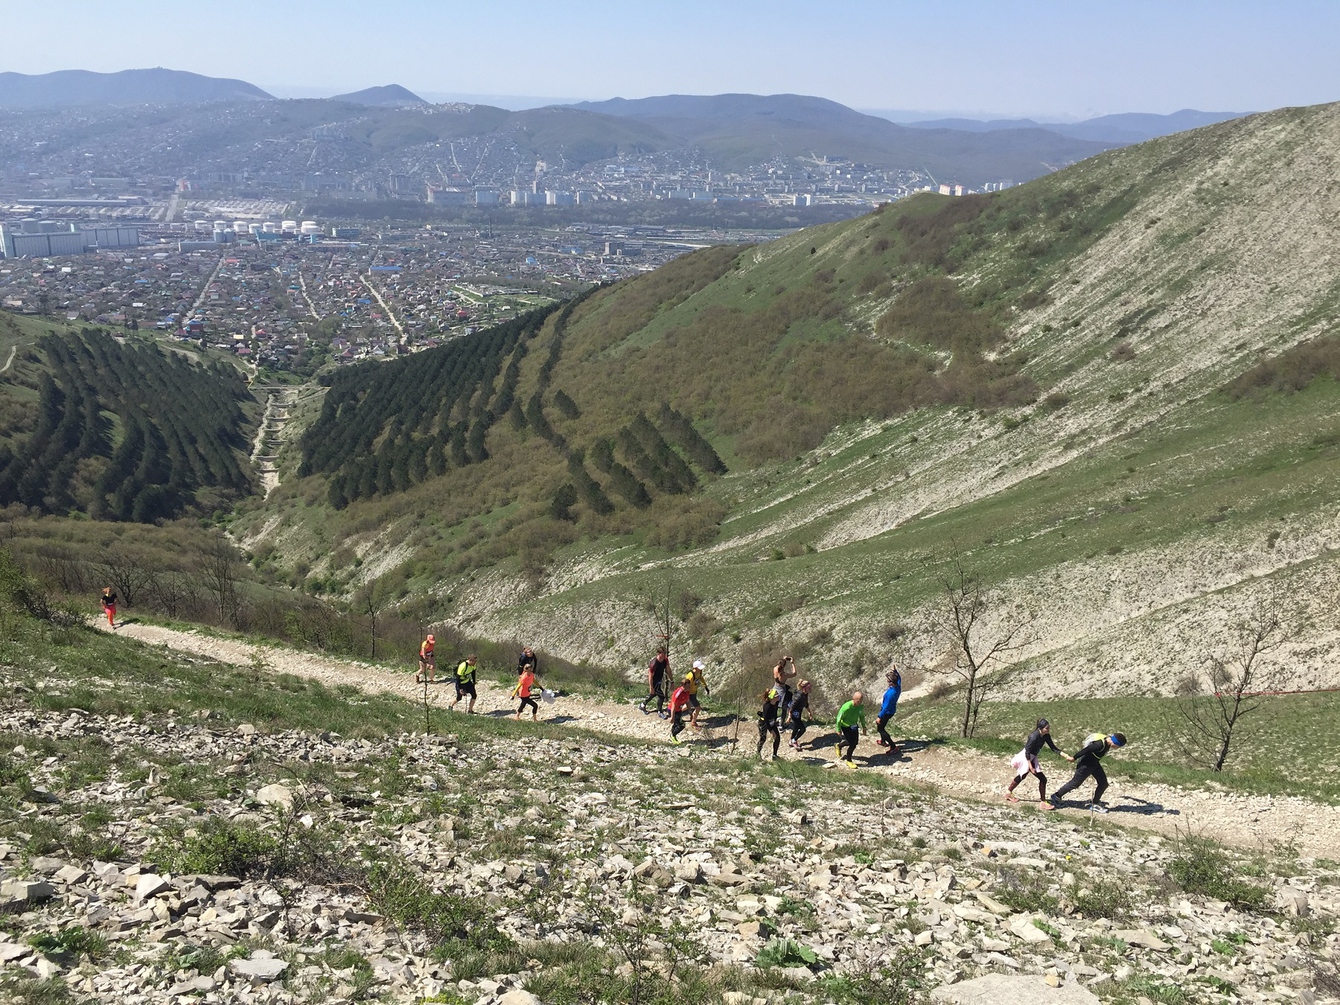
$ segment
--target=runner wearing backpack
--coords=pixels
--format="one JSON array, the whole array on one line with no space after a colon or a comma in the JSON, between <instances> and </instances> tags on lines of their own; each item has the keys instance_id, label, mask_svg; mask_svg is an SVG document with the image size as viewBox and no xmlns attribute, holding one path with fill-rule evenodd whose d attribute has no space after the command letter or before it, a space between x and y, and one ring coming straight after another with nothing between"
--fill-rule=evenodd
<instances>
[{"instance_id":1,"label":"runner wearing backpack","mask_svg":"<svg viewBox=\"0 0 1340 1005\"><path fill-rule=\"evenodd\" d=\"M1108 780L1100 761L1111 749L1124 747L1127 742L1125 735L1119 731L1108 735L1094 733L1086 737L1084 744L1073 758L1077 766L1072 778L1055 793L1048 802L1043 804L1043 809L1058 809L1064 796L1077 788L1091 776L1096 780L1096 786L1093 798L1088 807L1093 812L1106 813L1107 809L1101 801L1108 784Z\"/></svg>"}]
</instances>

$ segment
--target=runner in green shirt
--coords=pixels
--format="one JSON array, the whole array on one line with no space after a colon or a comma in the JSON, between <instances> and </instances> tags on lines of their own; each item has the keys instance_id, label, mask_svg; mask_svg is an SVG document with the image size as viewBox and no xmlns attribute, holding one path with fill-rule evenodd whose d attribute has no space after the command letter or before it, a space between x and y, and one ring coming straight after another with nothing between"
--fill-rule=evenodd
<instances>
[{"instance_id":1,"label":"runner in green shirt","mask_svg":"<svg viewBox=\"0 0 1340 1005\"><path fill-rule=\"evenodd\" d=\"M456 696L449 708L454 709L461 699L468 694L469 700L467 713L473 713L476 699L476 687L475 683L476 663L476 656L471 654L457 666L455 673Z\"/></svg>"},{"instance_id":2,"label":"runner in green shirt","mask_svg":"<svg viewBox=\"0 0 1340 1005\"><path fill-rule=\"evenodd\" d=\"M839 759L850 768L855 769L856 765L852 759L859 740L860 733L867 730L865 711L863 705L863 692L855 691L850 700L841 707L836 718L836 725L841 735L841 739L836 748ZM848 752L843 756L842 749L845 744Z\"/></svg>"}]
</instances>

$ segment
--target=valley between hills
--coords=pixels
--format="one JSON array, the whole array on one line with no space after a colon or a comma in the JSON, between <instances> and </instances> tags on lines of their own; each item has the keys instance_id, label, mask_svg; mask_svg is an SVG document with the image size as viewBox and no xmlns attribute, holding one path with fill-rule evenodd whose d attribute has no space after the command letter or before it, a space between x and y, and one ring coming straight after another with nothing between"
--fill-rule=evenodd
<instances>
[{"instance_id":1,"label":"valley between hills","mask_svg":"<svg viewBox=\"0 0 1340 1005\"><path fill-rule=\"evenodd\" d=\"M745 1005L1035 1001L1127 1005L1316 1001L1337 997L1336 708L1335 561L1340 424L1340 104L1261 114L1106 153L1020 187L984 197L922 196L760 246L708 248L426 353L326 373L268 407L234 372L183 348L30 318L0 317L6 551L0 554L0 996L17 1001L387 1001L514 1005L614 1002ZM1002 801L1008 759L1043 714L1068 753L1091 731L1124 729L1132 742L1111 755L1110 815L1074 805L1052 815ZM1263 690L1308 693L1253 696L1222 773L1190 757L1169 725L1189 698L1207 701L1243 652L1245 625ZM817 682L810 750L751 758L756 701L783 652ZM634 710L647 658L667 635L677 676L691 657L707 663L706 729L675 748L661 719ZM834 710L854 687L876 696L891 660L907 671L895 759L863 737L854 770L829 759ZM413 687L406 671L426 630L437 633L442 670L478 651L482 715L445 711L445 686ZM538 722L514 721L504 700L518 640L536 645L557 699ZM996 639L972 723L956 669ZM110 581L123 601L115 631L90 628L89 600ZM955 587L973 615L967 640L948 628Z\"/></svg>"}]
</instances>

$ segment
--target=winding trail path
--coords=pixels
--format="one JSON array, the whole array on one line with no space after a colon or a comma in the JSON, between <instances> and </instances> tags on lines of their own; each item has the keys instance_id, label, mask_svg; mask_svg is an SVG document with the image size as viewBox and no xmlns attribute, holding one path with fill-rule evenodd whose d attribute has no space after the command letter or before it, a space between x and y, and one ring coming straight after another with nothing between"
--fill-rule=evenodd
<instances>
[{"instance_id":1,"label":"winding trail path","mask_svg":"<svg viewBox=\"0 0 1340 1005\"><path fill-rule=\"evenodd\" d=\"M5 372L9 370L16 356L17 350L17 345L11 346L11 347L7 360L0 369L0 372Z\"/></svg>"},{"instance_id":2,"label":"winding trail path","mask_svg":"<svg viewBox=\"0 0 1340 1005\"><path fill-rule=\"evenodd\" d=\"M1101 820L1169 835L1199 834L1222 842L1267 851L1276 845L1292 843L1301 856L1332 856L1340 841L1340 807L1289 797L1255 796L1114 780L1106 800L1113 810ZM352 685L371 692L388 692L415 702L423 700L424 687L414 684L412 675L365 663L132 622L120 625L116 632L155 645L248 667L259 659L273 670L319 681L328 686ZM856 756L862 769L884 772L903 783L927 787L956 798L995 803L1001 800L1010 769L1004 761L971 751L930 746L913 739L903 742L904 754L893 762L867 739ZM632 705L589 696L564 694L554 705L541 704L542 716L551 721L630 738L668 743L668 725L653 714L645 715ZM730 742L736 731L728 716L719 716L683 748L684 756L730 755ZM836 766L831 744L837 739L831 727L815 723L805 737L816 747L797 754L783 749L781 756ZM515 709L507 687L480 679L476 712L487 714ZM450 683L428 687L428 701L443 710L455 695ZM739 752L750 753L758 735L752 721L738 725ZM1054 815L1061 820L1084 823L1094 818L1084 809L1067 810ZM1056 785L1067 775L1058 762L1053 773ZM450 679L451 669L444 660L438 676ZM1019 812L1033 812L1035 804L1022 802ZM1020 789L1033 794L1037 790L1026 782Z\"/></svg>"}]
</instances>

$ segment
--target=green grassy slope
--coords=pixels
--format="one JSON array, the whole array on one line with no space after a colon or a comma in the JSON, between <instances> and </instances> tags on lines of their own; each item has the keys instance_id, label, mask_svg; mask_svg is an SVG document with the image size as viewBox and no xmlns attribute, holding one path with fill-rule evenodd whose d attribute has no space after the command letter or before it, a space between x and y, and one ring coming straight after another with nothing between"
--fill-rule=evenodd
<instances>
[{"instance_id":1,"label":"green grassy slope","mask_svg":"<svg viewBox=\"0 0 1340 1005\"><path fill-rule=\"evenodd\" d=\"M563 453L531 427L498 422L488 435L490 461L397 494L353 505L336 519L322 504L323 484L292 482L238 524L249 543L270 543L342 588L394 571L409 587L452 597L443 613L484 633L533 637L566 655L611 661L639 659L653 632L648 597L691 592L676 641L735 668L771 638L804 647L811 665L833 679L857 678L895 653L929 665L943 654L946 640L930 627L942 558L955 546L999 593L1001 618L1032 616L1023 693L1163 690L1225 645L1225 628L1274 583L1286 588L1296 614L1309 615L1334 584L1335 383L1323 378L1300 392L1231 398L1220 389L1259 360L1336 329L1338 196L1325 183L1340 167L1340 105L1264 114L1118 151L990 198L918 198L855 221L811 229L761 247L707 251L592 296L572 311L546 383L540 377L556 332L549 326L520 365L517 398L540 395L553 430L585 457L634 413L668 401L707 434L731 471L688 496L659 497L644 511L616 502L613 514L550 520L549 500L571 471ZM1295 684L1331 682L1333 637L1317 618L1282 660ZM571 419L551 408L560 389L580 407ZM704 523L721 516L720 530L708 543Z\"/></svg>"}]
</instances>

